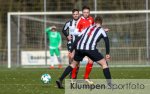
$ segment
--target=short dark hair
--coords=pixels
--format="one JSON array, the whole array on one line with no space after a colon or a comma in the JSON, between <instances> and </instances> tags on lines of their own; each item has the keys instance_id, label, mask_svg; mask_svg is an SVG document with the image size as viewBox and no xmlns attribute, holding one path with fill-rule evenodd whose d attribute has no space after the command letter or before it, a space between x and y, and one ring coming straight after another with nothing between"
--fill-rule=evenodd
<instances>
[{"instance_id":1,"label":"short dark hair","mask_svg":"<svg viewBox=\"0 0 150 94\"><path fill-rule=\"evenodd\" d=\"M102 21L102 17L98 16L95 18L95 23L98 23L102 24L103 20Z\"/></svg>"},{"instance_id":2,"label":"short dark hair","mask_svg":"<svg viewBox=\"0 0 150 94\"><path fill-rule=\"evenodd\" d=\"M77 9L72 9L72 13L77 12L75 11L79 12L79 10Z\"/></svg>"},{"instance_id":3,"label":"short dark hair","mask_svg":"<svg viewBox=\"0 0 150 94\"><path fill-rule=\"evenodd\" d=\"M83 6L82 8L82 12L85 8L86 9L90 10L90 7L86 6Z\"/></svg>"}]
</instances>

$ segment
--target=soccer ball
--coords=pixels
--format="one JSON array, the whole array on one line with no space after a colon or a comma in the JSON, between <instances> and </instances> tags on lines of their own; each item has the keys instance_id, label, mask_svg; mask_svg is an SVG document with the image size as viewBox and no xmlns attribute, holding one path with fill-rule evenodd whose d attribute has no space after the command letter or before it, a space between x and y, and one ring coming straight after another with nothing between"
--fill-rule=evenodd
<instances>
[{"instance_id":1,"label":"soccer ball","mask_svg":"<svg viewBox=\"0 0 150 94\"><path fill-rule=\"evenodd\" d=\"M51 79L51 76L48 74L43 74L41 77L41 81L45 84L46 84L50 83Z\"/></svg>"}]
</instances>

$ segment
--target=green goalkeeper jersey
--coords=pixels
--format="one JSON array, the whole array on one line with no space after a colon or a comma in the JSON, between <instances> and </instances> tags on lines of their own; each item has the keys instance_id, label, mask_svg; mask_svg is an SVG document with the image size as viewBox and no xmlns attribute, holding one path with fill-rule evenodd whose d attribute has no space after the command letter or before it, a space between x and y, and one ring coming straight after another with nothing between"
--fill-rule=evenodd
<instances>
[{"instance_id":1,"label":"green goalkeeper jersey","mask_svg":"<svg viewBox=\"0 0 150 94\"><path fill-rule=\"evenodd\" d=\"M46 32L48 36L50 49L55 49L61 46L61 36L59 32L55 31L51 31L51 29L50 28L46 28Z\"/></svg>"}]
</instances>

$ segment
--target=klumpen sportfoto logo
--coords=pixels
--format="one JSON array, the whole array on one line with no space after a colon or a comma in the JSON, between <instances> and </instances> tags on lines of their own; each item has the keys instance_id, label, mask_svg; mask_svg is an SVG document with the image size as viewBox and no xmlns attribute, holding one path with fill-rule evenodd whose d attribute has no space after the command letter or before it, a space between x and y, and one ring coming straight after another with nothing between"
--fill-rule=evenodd
<instances>
[{"instance_id":1,"label":"klumpen sportfoto logo","mask_svg":"<svg viewBox=\"0 0 150 94\"><path fill-rule=\"evenodd\" d=\"M96 89L113 89L111 90L118 89L130 89L128 90L133 89L144 89L145 87L145 85L141 83L136 83L130 82L123 84L119 84L111 83L107 84L106 82L106 84L102 84L98 83L98 84L95 83L91 84L87 82L84 80L73 80L75 81L70 81L70 89L87 89L91 90Z\"/></svg>"},{"instance_id":2,"label":"klumpen sportfoto logo","mask_svg":"<svg viewBox=\"0 0 150 94\"><path fill-rule=\"evenodd\" d=\"M65 81L65 91L71 91L72 93L69 94L76 94L74 93L73 92L80 93L80 91L83 92L83 91L88 93L84 93L86 94L92 94L89 92L97 93L99 91L107 92L108 91L115 91L115 93L117 94L116 92L118 92L118 94L119 94L120 91L127 93L127 92L132 91L132 94L137 94L137 92L145 92L143 93L148 94L146 93L149 87L150 90L150 80L148 81L149 83L148 85L145 80L139 80L135 79L137 80L131 79L115 79L111 80L99 79L93 79L89 80L93 83L89 83L83 79L73 80L70 79ZM114 94L109 92L107 93L105 94ZM64 94L68 94L70 93L66 93Z\"/></svg>"}]
</instances>

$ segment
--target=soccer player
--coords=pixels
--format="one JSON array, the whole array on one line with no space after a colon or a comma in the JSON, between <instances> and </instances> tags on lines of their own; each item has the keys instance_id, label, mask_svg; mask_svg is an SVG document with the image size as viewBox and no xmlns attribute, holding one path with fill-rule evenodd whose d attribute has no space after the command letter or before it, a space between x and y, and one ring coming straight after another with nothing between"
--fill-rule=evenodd
<instances>
[{"instance_id":1,"label":"soccer player","mask_svg":"<svg viewBox=\"0 0 150 94\"><path fill-rule=\"evenodd\" d=\"M66 37L68 41L67 46L68 51L69 51L68 55L69 59L69 63L70 65L73 60L74 52L70 53L70 50L73 43L77 36L78 36L79 32L77 31L75 32L76 25L78 18L79 20L80 13L79 15L79 10L77 9L73 9L72 12L72 19L66 22L64 26L62 31L63 33ZM74 74L71 73L70 78L74 79L75 77L76 79L75 74L78 74L73 72ZM76 72L78 72L77 70Z\"/></svg>"},{"instance_id":2,"label":"soccer player","mask_svg":"<svg viewBox=\"0 0 150 94\"><path fill-rule=\"evenodd\" d=\"M62 68L61 59L60 55L61 43L62 43L61 40L61 36L59 32L57 31L56 30L56 26L52 26L48 28L45 29L47 30L45 30L48 36L49 42L49 47L50 51L49 49L51 58L50 64L51 64L50 68L53 69L54 67L54 54L56 54L57 58L59 63L58 68Z\"/></svg>"},{"instance_id":3,"label":"soccer player","mask_svg":"<svg viewBox=\"0 0 150 94\"><path fill-rule=\"evenodd\" d=\"M80 32L80 33L86 28L94 24L94 20L92 16L90 16L90 8L88 6L84 6L82 9L82 15L77 22L75 32ZM84 78L87 82L92 83L89 79L89 75L92 69L93 63L93 61L89 59L88 58L88 63L87 63L85 72L84 77ZM73 69L72 74L74 74L74 78L76 78L77 74L76 70L77 72L79 68L79 65Z\"/></svg>"},{"instance_id":4,"label":"soccer player","mask_svg":"<svg viewBox=\"0 0 150 94\"><path fill-rule=\"evenodd\" d=\"M65 70L59 79L59 80L56 81L56 83L58 87L59 88L63 88L62 83L62 82L67 75L74 69L72 68L75 68L78 63L80 63L85 56L87 56L91 59L96 62L100 65L101 65L103 69L103 73L105 77L107 80L108 85L111 84L111 76L108 65L106 60L107 60L111 59L110 58L109 51L110 53L109 40L109 39L106 33L102 27L101 24L102 26L102 21L101 17L96 17L95 20L95 25L90 26L84 30L82 32L79 36L80 37L76 39L71 50L76 49L75 52L74 60L73 61ZM102 55L98 50L96 47L97 46L97 42L100 41L101 38L103 38L105 42L106 50L106 59L102 56Z\"/></svg>"}]
</instances>

